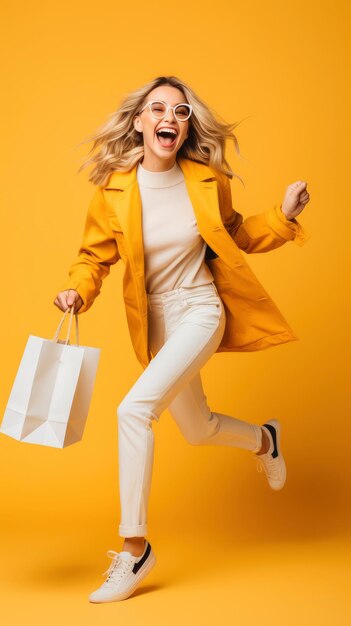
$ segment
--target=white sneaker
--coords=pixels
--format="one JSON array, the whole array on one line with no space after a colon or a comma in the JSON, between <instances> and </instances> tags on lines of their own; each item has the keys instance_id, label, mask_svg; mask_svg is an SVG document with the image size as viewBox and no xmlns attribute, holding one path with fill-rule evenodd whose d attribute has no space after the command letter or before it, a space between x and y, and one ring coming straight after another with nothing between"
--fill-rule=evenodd
<instances>
[{"instance_id":1,"label":"white sneaker","mask_svg":"<svg viewBox=\"0 0 351 626\"><path fill-rule=\"evenodd\" d=\"M116 552L112 550L107 551L107 555L113 559L107 571L103 575L107 573L108 577L101 587L89 595L89 601L98 603L122 600L128 598L156 563L156 559L149 542L145 539L145 548L143 554L139 556L133 556L130 552L126 551Z\"/></svg>"},{"instance_id":2,"label":"white sneaker","mask_svg":"<svg viewBox=\"0 0 351 626\"><path fill-rule=\"evenodd\" d=\"M280 448L281 428L280 422L274 418L262 425L270 440L270 446L267 452L259 455L255 454L257 461L257 469L260 473L264 469L269 483L272 489L279 490L284 486L286 479L286 465Z\"/></svg>"}]
</instances>

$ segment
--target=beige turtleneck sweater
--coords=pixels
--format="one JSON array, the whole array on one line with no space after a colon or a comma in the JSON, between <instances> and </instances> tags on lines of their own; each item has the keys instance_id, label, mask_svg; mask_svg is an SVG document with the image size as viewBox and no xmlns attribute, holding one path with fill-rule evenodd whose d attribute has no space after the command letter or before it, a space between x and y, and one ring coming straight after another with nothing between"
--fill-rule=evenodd
<instances>
[{"instance_id":1,"label":"beige turtleneck sweater","mask_svg":"<svg viewBox=\"0 0 351 626\"><path fill-rule=\"evenodd\" d=\"M147 170L139 163L137 167L137 178L142 204L142 226L144 250L145 274L145 285L147 293L161 293L172 290L181 286L187 287L209 283L213 281L213 276L204 260L206 248L206 243L199 233L194 212L187 190L183 173L176 160L172 168L166 171L158 172Z\"/></svg>"}]
</instances>

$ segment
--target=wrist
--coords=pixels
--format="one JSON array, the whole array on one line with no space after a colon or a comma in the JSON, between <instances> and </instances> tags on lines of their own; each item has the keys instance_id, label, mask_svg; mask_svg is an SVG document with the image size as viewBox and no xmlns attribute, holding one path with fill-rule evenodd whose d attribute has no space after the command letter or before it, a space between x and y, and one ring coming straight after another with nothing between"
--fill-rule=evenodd
<instances>
[{"instance_id":1,"label":"wrist","mask_svg":"<svg viewBox=\"0 0 351 626\"><path fill-rule=\"evenodd\" d=\"M285 218L286 220L296 223L296 219L293 217L290 218L288 215L286 215L282 208L282 205L280 205L280 208L281 212Z\"/></svg>"}]
</instances>

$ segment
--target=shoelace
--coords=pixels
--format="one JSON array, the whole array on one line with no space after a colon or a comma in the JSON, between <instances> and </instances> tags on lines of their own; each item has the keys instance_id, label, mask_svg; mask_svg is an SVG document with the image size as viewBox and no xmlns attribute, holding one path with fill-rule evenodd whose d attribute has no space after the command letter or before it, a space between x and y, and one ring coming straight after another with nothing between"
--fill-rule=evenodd
<instances>
[{"instance_id":1,"label":"shoelace","mask_svg":"<svg viewBox=\"0 0 351 626\"><path fill-rule=\"evenodd\" d=\"M265 460L264 461L257 456L257 460L256 458L257 463L256 467L258 472L262 472L266 465L270 476L277 478L279 477L279 467L274 458L269 454L265 453L264 455L259 455L261 456L265 456Z\"/></svg>"},{"instance_id":2,"label":"shoelace","mask_svg":"<svg viewBox=\"0 0 351 626\"><path fill-rule=\"evenodd\" d=\"M108 550L107 555L113 559L109 567L102 575L108 574L108 576L105 582L109 582L113 574L113 580L116 582L121 579L123 575L127 573L131 568L133 564L132 560L128 561L120 558L119 553L113 550Z\"/></svg>"}]
</instances>

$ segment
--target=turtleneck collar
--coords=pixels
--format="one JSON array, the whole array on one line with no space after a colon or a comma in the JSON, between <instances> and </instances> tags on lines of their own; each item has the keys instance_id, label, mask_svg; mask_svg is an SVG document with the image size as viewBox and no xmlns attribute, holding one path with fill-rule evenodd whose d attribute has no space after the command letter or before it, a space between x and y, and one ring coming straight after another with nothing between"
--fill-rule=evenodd
<instances>
[{"instance_id":1,"label":"turtleneck collar","mask_svg":"<svg viewBox=\"0 0 351 626\"><path fill-rule=\"evenodd\" d=\"M176 160L171 169L159 172L151 171L144 168L140 162L138 163L136 176L137 174L138 185L149 188L164 188L173 186L178 184L184 180L184 175Z\"/></svg>"}]
</instances>

